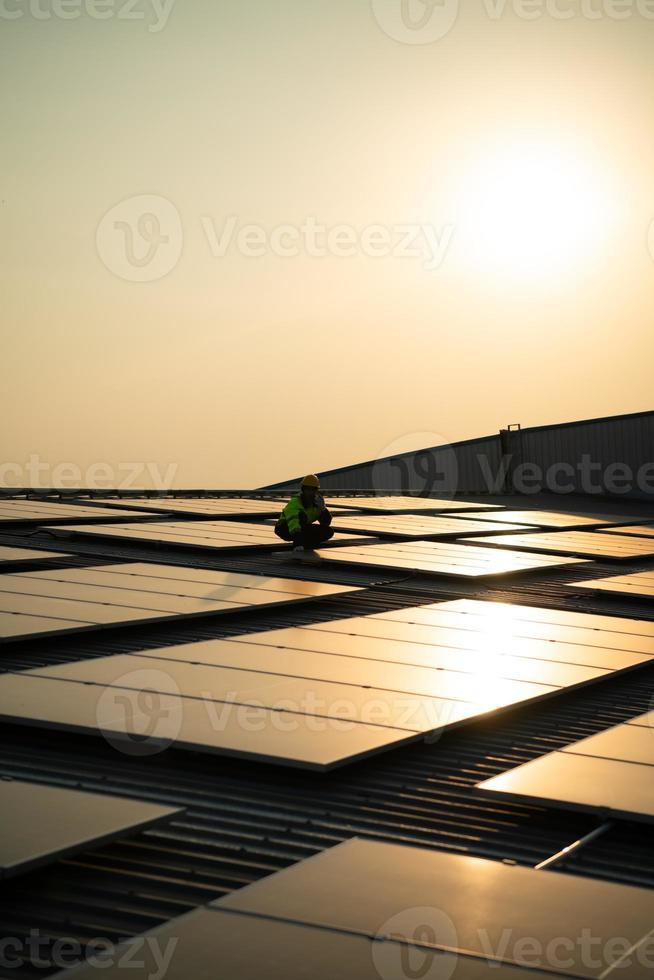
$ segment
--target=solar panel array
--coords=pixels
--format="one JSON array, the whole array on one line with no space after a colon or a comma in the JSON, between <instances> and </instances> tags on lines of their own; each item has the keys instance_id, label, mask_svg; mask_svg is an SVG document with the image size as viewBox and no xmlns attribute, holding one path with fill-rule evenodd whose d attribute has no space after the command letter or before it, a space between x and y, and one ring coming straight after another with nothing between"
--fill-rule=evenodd
<instances>
[{"instance_id":1,"label":"solar panel array","mask_svg":"<svg viewBox=\"0 0 654 980\"><path fill-rule=\"evenodd\" d=\"M543 554L528 555L523 552L504 549L493 549L448 542L411 541L401 543L389 542L381 544L345 546L328 551L323 549L317 550L320 557L328 561L390 569L413 571L445 576L482 578L560 566L577 562L576 558L556 558ZM514 535L501 536L502 540L513 539Z\"/></svg>"},{"instance_id":2,"label":"solar panel array","mask_svg":"<svg viewBox=\"0 0 654 980\"><path fill-rule=\"evenodd\" d=\"M654 539L620 536L599 531L557 531L553 532L534 532L522 534L500 535L471 539L478 545L498 546L507 545L511 547L555 554L580 556L591 558L602 558L619 560L654 556Z\"/></svg>"},{"instance_id":3,"label":"solar panel array","mask_svg":"<svg viewBox=\"0 0 654 980\"><path fill-rule=\"evenodd\" d=\"M164 951L173 950L166 963L166 980L215 976L218 963L220 976L236 980L285 980L335 980L396 980L419 976L429 980L546 980L570 976L591 980L617 976L630 980L642 980L651 952L649 942L654 900L644 889L565 874L551 874L480 858L353 838L201 907L144 936L138 950L144 977L159 976ZM127 944L117 947L101 966L106 980L120 980L131 952ZM75 972L79 980L93 980L99 969L94 964Z\"/></svg>"},{"instance_id":4,"label":"solar panel array","mask_svg":"<svg viewBox=\"0 0 654 980\"><path fill-rule=\"evenodd\" d=\"M584 739L481 783L479 789L517 799L560 806L630 819L654 821L654 712L650 712Z\"/></svg>"},{"instance_id":5,"label":"solar panel array","mask_svg":"<svg viewBox=\"0 0 654 980\"><path fill-rule=\"evenodd\" d=\"M74 525L46 529L62 535L73 534L185 548L220 550L234 550L258 548L287 548L291 547L274 534L274 525L232 521L181 521L177 522L155 521L140 524ZM346 535L335 534L330 541L330 545L352 540Z\"/></svg>"},{"instance_id":6,"label":"solar panel array","mask_svg":"<svg viewBox=\"0 0 654 980\"><path fill-rule=\"evenodd\" d=\"M296 641L292 645L300 649L345 654L432 668L491 673L501 676L525 679L546 679L547 662L596 668L602 671L620 670L646 663L654 657L654 622L563 611L478 600L455 600L362 616L323 622L319 624L264 632L234 638L233 642L290 647L289 639ZM354 644L353 637L369 638L371 642Z\"/></svg>"},{"instance_id":7,"label":"solar panel array","mask_svg":"<svg viewBox=\"0 0 654 980\"><path fill-rule=\"evenodd\" d=\"M358 935L369 941L371 958L380 977L489 978L523 976L523 970L536 966L535 975L547 979L554 975L599 980L615 976L643 980L651 961L654 894L644 889L562 873L551 873L486 859L355 838L213 901L212 908L326 929L337 940L341 933ZM583 937L593 936L593 946L583 942ZM646 943L642 958L635 952ZM442 954L442 961L434 956L435 949ZM309 976L300 971L290 976ZM415 955L422 946L423 956Z\"/></svg>"},{"instance_id":8,"label":"solar panel array","mask_svg":"<svg viewBox=\"0 0 654 980\"><path fill-rule=\"evenodd\" d=\"M273 710L251 703L220 702L209 697L185 697L176 693L174 681L151 666L143 665L141 682L137 673L129 671L131 684L143 683L143 687L109 686L37 675L32 673L5 674L0 677L0 718L17 723L104 736L113 744L138 747L139 752L159 750L173 744L176 749L223 754L305 768L326 769L346 761L354 761L380 749L386 749L416 737L413 733L374 725L319 717L281 709ZM152 687L156 679L169 690L165 693Z\"/></svg>"},{"instance_id":9,"label":"solar panel array","mask_svg":"<svg viewBox=\"0 0 654 980\"><path fill-rule=\"evenodd\" d=\"M603 629L602 617L559 613L552 619L548 610L528 609L524 620L521 606L492 609L494 602L461 606L456 602L249 634L232 638L150 649L140 653L97 658L0 676L0 716L6 719L127 738L143 736L204 752L218 752L314 769L330 768L424 735L428 737L492 711L544 698L650 661L654 658L654 624L644 624L638 633L638 621L610 620L611 629ZM154 733L149 727L152 712L160 720Z\"/></svg>"},{"instance_id":10,"label":"solar panel array","mask_svg":"<svg viewBox=\"0 0 654 980\"><path fill-rule=\"evenodd\" d=\"M626 596L644 599L654 599L654 571L642 571L640 572L630 572L623 575L587 580L574 584L574 589L580 588L592 592L609 594L613 593L619 596Z\"/></svg>"},{"instance_id":11,"label":"solar panel array","mask_svg":"<svg viewBox=\"0 0 654 980\"><path fill-rule=\"evenodd\" d=\"M196 569L150 563L130 563L100 566L5 574L0 577L0 641L86 629L104 625L160 620L174 617L233 611L254 606L281 604L357 590L351 587L217 571Z\"/></svg>"},{"instance_id":12,"label":"solar panel array","mask_svg":"<svg viewBox=\"0 0 654 980\"><path fill-rule=\"evenodd\" d=\"M603 529L608 533L612 533L648 537L654 537L654 524L630 524L628 525L612 528L607 528Z\"/></svg>"},{"instance_id":13,"label":"solar panel array","mask_svg":"<svg viewBox=\"0 0 654 980\"><path fill-rule=\"evenodd\" d=\"M66 558L71 556L64 553L58 552L51 552L34 549L28 549L16 547L4 546L0 546L0 566L24 562L39 562L45 560Z\"/></svg>"},{"instance_id":14,"label":"solar panel array","mask_svg":"<svg viewBox=\"0 0 654 980\"><path fill-rule=\"evenodd\" d=\"M503 510L498 516L503 522L520 525L533 525L539 527L547 527L565 529L604 527L611 525L633 523L633 518L606 515L592 516L556 511L537 510ZM472 515L475 520L485 521L494 519L492 514L481 513Z\"/></svg>"},{"instance_id":15,"label":"solar panel array","mask_svg":"<svg viewBox=\"0 0 654 980\"><path fill-rule=\"evenodd\" d=\"M363 514L361 515L334 516L333 526L343 531L376 535L385 537L406 538L455 537L473 534L483 535L492 532L514 531L514 526L496 521L484 524L460 517L431 516L414 514L383 515Z\"/></svg>"},{"instance_id":16,"label":"solar panel array","mask_svg":"<svg viewBox=\"0 0 654 980\"><path fill-rule=\"evenodd\" d=\"M148 516L145 512L137 510L124 511L119 515L113 510L107 507L84 506L75 504L27 499L0 499L0 523L17 522L25 522L34 523L60 521L98 521L129 517L142 519Z\"/></svg>"},{"instance_id":17,"label":"solar panel array","mask_svg":"<svg viewBox=\"0 0 654 980\"><path fill-rule=\"evenodd\" d=\"M169 820L183 813L183 809L101 794L14 780L2 779L0 783L0 810L3 815L2 835L0 835L0 879L14 876L77 852L144 829Z\"/></svg>"},{"instance_id":18,"label":"solar panel array","mask_svg":"<svg viewBox=\"0 0 654 980\"><path fill-rule=\"evenodd\" d=\"M357 510L381 513L386 512L410 512L414 513L427 512L468 511L494 511L502 509L500 505L490 504L454 499L444 499L410 496L362 496L326 498L327 507L347 507Z\"/></svg>"},{"instance_id":19,"label":"solar panel array","mask_svg":"<svg viewBox=\"0 0 654 980\"><path fill-rule=\"evenodd\" d=\"M626 651L645 657L654 656L654 621L532 606L505 602L470 599L458 599L449 601L394 610L365 617L366 623L371 624L378 620L407 622L447 630L447 644L456 638L457 645L470 646L479 644L472 634L479 634L484 645L493 650L514 653L519 656L521 650L531 657L530 649L533 642L540 641L538 656L578 663L593 663L586 658L605 651L616 658ZM613 659L614 666L622 666L624 662ZM321 624L319 629L332 628L331 624ZM556 651L563 651L565 655L561 659Z\"/></svg>"},{"instance_id":20,"label":"solar panel array","mask_svg":"<svg viewBox=\"0 0 654 980\"><path fill-rule=\"evenodd\" d=\"M194 515L215 518L235 516L250 516L267 517L277 515L284 505L283 501L266 499L211 497L160 497L156 498L148 497L136 498L112 498L100 501L103 506L120 509L134 507L147 512L157 513Z\"/></svg>"}]
</instances>

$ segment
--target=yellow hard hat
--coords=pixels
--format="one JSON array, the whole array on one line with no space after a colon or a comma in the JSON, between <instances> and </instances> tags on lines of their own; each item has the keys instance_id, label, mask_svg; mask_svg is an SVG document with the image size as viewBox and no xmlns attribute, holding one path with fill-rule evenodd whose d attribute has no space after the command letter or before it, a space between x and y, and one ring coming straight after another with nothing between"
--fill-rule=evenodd
<instances>
[{"instance_id":1,"label":"yellow hard hat","mask_svg":"<svg viewBox=\"0 0 654 980\"><path fill-rule=\"evenodd\" d=\"M301 484L302 487L312 487L318 489L320 488L320 483L318 477L314 474L310 474L305 476Z\"/></svg>"}]
</instances>

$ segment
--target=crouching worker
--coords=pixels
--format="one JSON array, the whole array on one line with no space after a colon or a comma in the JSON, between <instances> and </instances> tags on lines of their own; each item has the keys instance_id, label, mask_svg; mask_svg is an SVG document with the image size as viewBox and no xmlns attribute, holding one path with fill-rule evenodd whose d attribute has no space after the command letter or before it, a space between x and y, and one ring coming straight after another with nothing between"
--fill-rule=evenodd
<instances>
[{"instance_id":1,"label":"crouching worker","mask_svg":"<svg viewBox=\"0 0 654 980\"><path fill-rule=\"evenodd\" d=\"M307 475L302 481L299 493L292 497L284 508L275 528L275 533L284 541L292 542L296 551L311 550L331 538L334 533L330 526L332 517L320 492L319 479L314 475Z\"/></svg>"}]
</instances>

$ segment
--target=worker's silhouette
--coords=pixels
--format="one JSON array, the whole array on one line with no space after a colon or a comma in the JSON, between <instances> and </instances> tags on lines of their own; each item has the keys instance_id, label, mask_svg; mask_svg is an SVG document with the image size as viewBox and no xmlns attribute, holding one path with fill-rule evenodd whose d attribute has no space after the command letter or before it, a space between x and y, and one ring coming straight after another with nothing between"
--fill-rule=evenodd
<instances>
[{"instance_id":1,"label":"worker's silhouette","mask_svg":"<svg viewBox=\"0 0 654 980\"><path fill-rule=\"evenodd\" d=\"M293 496L284 508L275 528L275 532L282 540L294 543L294 550L301 551L310 550L331 538L334 533L330 526L332 518L321 494L319 480L314 474L305 476L302 481L299 492Z\"/></svg>"}]
</instances>

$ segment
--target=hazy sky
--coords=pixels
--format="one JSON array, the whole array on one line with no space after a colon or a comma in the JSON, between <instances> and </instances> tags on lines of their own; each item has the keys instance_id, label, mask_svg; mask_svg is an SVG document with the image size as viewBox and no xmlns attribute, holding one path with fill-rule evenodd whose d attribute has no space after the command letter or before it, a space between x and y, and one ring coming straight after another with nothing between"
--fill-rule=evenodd
<instances>
[{"instance_id":1,"label":"hazy sky","mask_svg":"<svg viewBox=\"0 0 654 980\"><path fill-rule=\"evenodd\" d=\"M4 340L0 384L3 409L2 483L81 483L147 484L166 477L181 487L250 487L420 446L491 433L509 422L533 425L652 408L654 261L647 242L654 211L654 0L460 0L372 0L69 0L0 0L2 171L0 269Z\"/></svg>"}]
</instances>

